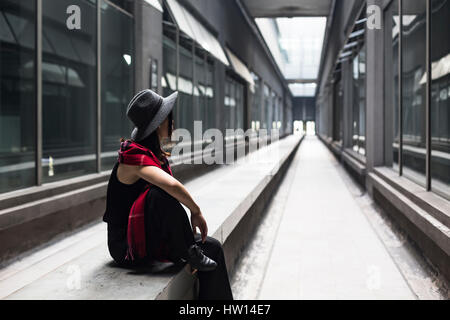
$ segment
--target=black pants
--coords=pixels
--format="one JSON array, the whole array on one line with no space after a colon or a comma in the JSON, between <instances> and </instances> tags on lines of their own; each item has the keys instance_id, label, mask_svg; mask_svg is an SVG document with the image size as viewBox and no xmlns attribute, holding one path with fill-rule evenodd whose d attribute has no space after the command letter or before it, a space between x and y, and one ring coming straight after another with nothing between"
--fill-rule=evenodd
<instances>
[{"instance_id":1,"label":"black pants","mask_svg":"<svg viewBox=\"0 0 450 320\"><path fill-rule=\"evenodd\" d=\"M200 234L193 234L189 219L185 211L180 202L163 190L153 185L148 194L145 205L146 211L145 217L147 244L147 250L150 257L152 252L156 252L161 243L167 243L169 247L169 260L177 263L182 258L186 258L187 254L187 250L190 245L197 243L202 249L205 255L216 261L218 265L216 269L212 271L204 272L198 271L197 274L199 281L199 294L198 299L203 300L213 299L222 300L232 300L233 298L228 276L223 249L219 241L211 237L207 237L205 243L201 242ZM125 232L125 245L119 241L114 242L114 233L108 236L108 240L111 254L115 260L124 265L128 263L122 259L126 250L126 230ZM110 233L110 226L107 231Z\"/></svg>"}]
</instances>

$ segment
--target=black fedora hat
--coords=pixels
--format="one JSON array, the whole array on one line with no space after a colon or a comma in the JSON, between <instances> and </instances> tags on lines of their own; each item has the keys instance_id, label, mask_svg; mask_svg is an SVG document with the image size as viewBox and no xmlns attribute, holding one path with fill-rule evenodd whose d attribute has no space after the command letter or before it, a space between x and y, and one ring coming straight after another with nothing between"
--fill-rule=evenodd
<instances>
[{"instance_id":1,"label":"black fedora hat","mask_svg":"<svg viewBox=\"0 0 450 320\"><path fill-rule=\"evenodd\" d=\"M172 110L178 95L177 91L164 98L148 88L139 92L133 97L128 105L126 113L127 117L132 121L135 126L131 134L131 138L135 141L140 141L148 136L162 123Z\"/></svg>"}]
</instances>

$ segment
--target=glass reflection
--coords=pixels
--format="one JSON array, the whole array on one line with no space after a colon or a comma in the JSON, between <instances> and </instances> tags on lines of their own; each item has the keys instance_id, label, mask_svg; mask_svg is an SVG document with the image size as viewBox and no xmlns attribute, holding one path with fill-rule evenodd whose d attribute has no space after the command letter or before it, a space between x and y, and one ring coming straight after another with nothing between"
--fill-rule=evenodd
<instances>
[{"instance_id":1,"label":"glass reflection","mask_svg":"<svg viewBox=\"0 0 450 320\"><path fill-rule=\"evenodd\" d=\"M402 45L402 87L403 147L402 156L403 172L405 176L413 180L423 186L425 186L425 166L426 146L425 123L426 81L423 77L426 70L426 26L426 2L422 0L409 0L403 2Z\"/></svg>"},{"instance_id":2,"label":"glass reflection","mask_svg":"<svg viewBox=\"0 0 450 320\"><path fill-rule=\"evenodd\" d=\"M96 90L97 86L96 67L96 2L81 0L76 1L62 0L43 0L43 28L42 32L43 42L42 86L43 120L43 147L42 172L43 182L48 182L95 172L96 168L96 151L95 147L96 135ZM66 25L66 15L60 12L66 12L66 8L73 4L78 5L83 15L80 30L69 30Z\"/></svg>"},{"instance_id":3,"label":"glass reflection","mask_svg":"<svg viewBox=\"0 0 450 320\"><path fill-rule=\"evenodd\" d=\"M260 129L261 123L261 109L262 111L261 102L261 81L259 77L259 76L252 72L252 76L255 84L253 90L254 88L254 92L252 94L252 101L251 122L251 126L252 130L257 131Z\"/></svg>"},{"instance_id":4,"label":"glass reflection","mask_svg":"<svg viewBox=\"0 0 450 320\"><path fill-rule=\"evenodd\" d=\"M193 96L194 92L193 87L193 65L192 44L192 40L180 34L179 59L179 67L178 90L179 93L177 102L177 106L179 117L179 123L177 128L184 128L191 132L191 138L194 139L193 134L194 122L194 103Z\"/></svg>"},{"instance_id":5,"label":"glass reflection","mask_svg":"<svg viewBox=\"0 0 450 320\"><path fill-rule=\"evenodd\" d=\"M343 86L340 73L339 71L337 80L334 85L334 96L333 111L334 125L333 140L338 142L342 144L343 137L342 122L343 99Z\"/></svg>"},{"instance_id":6,"label":"glass reflection","mask_svg":"<svg viewBox=\"0 0 450 320\"><path fill-rule=\"evenodd\" d=\"M353 134L352 138L353 146L353 150L365 156L365 103L366 99L365 72L366 65L365 52L365 44L360 50L357 56L353 60Z\"/></svg>"},{"instance_id":7,"label":"glass reflection","mask_svg":"<svg viewBox=\"0 0 450 320\"><path fill-rule=\"evenodd\" d=\"M450 0L433 0L432 5L431 27L432 34L431 53L432 67L431 76L432 80L431 85L431 165L432 190L450 199L450 91L450 39L448 34L450 17Z\"/></svg>"},{"instance_id":8,"label":"glass reflection","mask_svg":"<svg viewBox=\"0 0 450 320\"><path fill-rule=\"evenodd\" d=\"M35 183L35 64L35 10L34 1L24 0L1 0L0 5L0 193L30 186Z\"/></svg>"},{"instance_id":9,"label":"glass reflection","mask_svg":"<svg viewBox=\"0 0 450 320\"><path fill-rule=\"evenodd\" d=\"M242 84L229 77L226 78L224 103L225 107L225 129L232 129L243 128L243 96L244 88Z\"/></svg>"},{"instance_id":10,"label":"glass reflection","mask_svg":"<svg viewBox=\"0 0 450 320\"><path fill-rule=\"evenodd\" d=\"M126 113L127 106L134 93L134 68L133 37L129 37L133 32L133 19L105 1L103 0L101 14L102 33L101 42L101 74L102 84L101 88L102 142L102 170L110 170L117 159L117 151L121 137L128 138L133 127L131 121L127 120Z\"/></svg>"}]
</instances>

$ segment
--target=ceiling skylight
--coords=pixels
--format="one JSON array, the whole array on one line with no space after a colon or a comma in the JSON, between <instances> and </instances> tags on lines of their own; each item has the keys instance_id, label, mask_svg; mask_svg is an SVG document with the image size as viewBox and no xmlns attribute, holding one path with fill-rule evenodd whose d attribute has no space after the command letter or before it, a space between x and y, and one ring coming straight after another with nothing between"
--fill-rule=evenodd
<instances>
[{"instance_id":1,"label":"ceiling skylight","mask_svg":"<svg viewBox=\"0 0 450 320\"><path fill-rule=\"evenodd\" d=\"M327 17L302 17L286 18L256 18L255 20L263 36L265 41L284 76L288 80L306 80L315 81L318 76L322 47L325 33ZM298 92L309 91L312 86L311 84L301 85L295 85L289 86ZM303 87L306 89L297 89Z\"/></svg>"},{"instance_id":2,"label":"ceiling skylight","mask_svg":"<svg viewBox=\"0 0 450 320\"><path fill-rule=\"evenodd\" d=\"M316 88L316 83L295 83L293 84L289 84L289 87L291 91L293 96L311 97L315 96Z\"/></svg>"}]
</instances>

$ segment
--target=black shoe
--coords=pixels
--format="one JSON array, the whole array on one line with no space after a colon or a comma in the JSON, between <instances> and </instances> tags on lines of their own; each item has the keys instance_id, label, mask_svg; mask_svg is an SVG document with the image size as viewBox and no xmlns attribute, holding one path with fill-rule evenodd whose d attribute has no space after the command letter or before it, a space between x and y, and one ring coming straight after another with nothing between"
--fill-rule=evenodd
<instances>
[{"instance_id":1,"label":"black shoe","mask_svg":"<svg viewBox=\"0 0 450 320\"><path fill-rule=\"evenodd\" d=\"M204 255L203 250L196 244L192 244L188 249L188 256L187 261L190 265L192 269L200 271L210 271L214 270L217 266L216 262L210 258Z\"/></svg>"}]
</instances>

